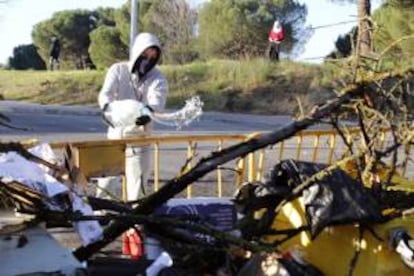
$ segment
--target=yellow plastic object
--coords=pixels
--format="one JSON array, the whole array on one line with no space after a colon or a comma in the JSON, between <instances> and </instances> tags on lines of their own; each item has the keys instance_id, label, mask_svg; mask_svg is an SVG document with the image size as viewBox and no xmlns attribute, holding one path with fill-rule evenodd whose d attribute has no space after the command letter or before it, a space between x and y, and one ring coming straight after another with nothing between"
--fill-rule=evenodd
<instances>
[{"instance_id":1,"label":"yellow plastic object","mask_svg":"<svg viewBox=\"0 0 414 276\"><path fill-rule=\"evenodd\" d=\"M284 251L293 249L302 251L305 260L319 268L326 275L348 275L349 268L352 260L358 247L361 249L355 267L353 275L359 276L376 275L414 275L414 270L409 269L402 261L399 254L394 251L389 245L389 241L388 236L391 229L398 227L402 227L406 228L408 232L414 235L414 217L407 218L399 218L383 224L372 225L372 230L381 240L377 238L368 230L364 230L361 241L359 238L359 228L355 225L336 226L327 228L317 236L315 240L312 240L308 232L303 232L283 244L280 248ZM306 225L303 206L298 199L293 202L285 205L280 213L274 221L272 228L278 230L295 228ZM267 241L274 241L277 236L266 236Z\"/></svg>"}]
</instances>

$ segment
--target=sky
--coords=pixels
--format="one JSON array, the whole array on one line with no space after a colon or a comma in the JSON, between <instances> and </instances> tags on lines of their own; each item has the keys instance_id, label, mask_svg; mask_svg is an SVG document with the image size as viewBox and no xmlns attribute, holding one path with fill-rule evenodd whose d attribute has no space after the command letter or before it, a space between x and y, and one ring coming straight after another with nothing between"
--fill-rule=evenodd
<instances>
[{"instance_id":1,"label":"sky","mask_svg":"<svg viewBox=\"0 0 414 276\"><path fill-rule=\"evenodd\" d=\"M0 63L5 63L12 54L13 48L19 45L32 43L31 32L34 25L39 22L51 18L54 12L72 9L88 9L92 10L98 7L112 7L119 8L127 0L0 0ZM303 0L298 2L306 3L308 7L307 25L314 27L328 25L340 22L356 20L356 4L334 4L327 0ZM305 52L296 58L299 60L307 62L320 62L322 57L330 53L334 48L334 43L338 35L348 32L352 27L354 23L349 23L327 28L316 28L314 34L305 46ZM206 0L188 0L193 6L203 2ZM373 8L378 7L378 1L374 1Z\"/></svg>"}]
</instances>

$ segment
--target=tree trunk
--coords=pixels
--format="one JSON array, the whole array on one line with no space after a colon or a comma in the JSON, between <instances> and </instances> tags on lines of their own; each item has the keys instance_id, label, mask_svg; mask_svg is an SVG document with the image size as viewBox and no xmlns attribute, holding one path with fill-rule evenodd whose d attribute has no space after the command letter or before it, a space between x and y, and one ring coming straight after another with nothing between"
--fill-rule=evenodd
<instances>
[{"instance_id":1,"label":"tree trunk","mask_svg":"<svg viewBox=\"0 0 414 276\"><path fill-rule=\"evenodd\" d=\"M370 18L371 12L371 5L370 0L357 0L358 26L358 39L359 53L364 56L366 56L370 54L372 50L371 24Z\"/></svg>"}]
</instances>

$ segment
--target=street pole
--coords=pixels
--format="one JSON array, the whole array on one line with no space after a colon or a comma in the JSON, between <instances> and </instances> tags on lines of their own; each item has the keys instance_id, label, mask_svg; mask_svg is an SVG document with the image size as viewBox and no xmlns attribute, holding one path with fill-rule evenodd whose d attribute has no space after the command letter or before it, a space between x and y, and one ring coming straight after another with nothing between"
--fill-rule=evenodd
<instances>
[{"instance_id":1,"label":"street pole","mask_svg":"<svg viewBox=\"0 0 414 276\"><path fill-rule=\"evenodd\" d=\"M134 41L135 37L137 36L138 30L138 13L139 5L138 0L131 0L131 13L130 32L130 43L129 48L130 56L132 53L132 48Z\"/></svg>"}]
</instances>

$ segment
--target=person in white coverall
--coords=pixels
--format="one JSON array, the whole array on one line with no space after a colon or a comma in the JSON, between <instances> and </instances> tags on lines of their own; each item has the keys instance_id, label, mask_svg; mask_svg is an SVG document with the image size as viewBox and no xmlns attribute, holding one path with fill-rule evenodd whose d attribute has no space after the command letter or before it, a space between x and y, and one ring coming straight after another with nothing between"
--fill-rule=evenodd
<instances>
[{"instance_id":1,"label":"person in white coverall","mask_svg":"<svg viewBox=\"0 0 414 276\"><path fill-rule=\"evenodd\" d=\"M115 63L109 68L102 88L98 97L99 106L103 110L104 118L109 125L107 135L108 139L118 139L136 137L150 134L153 127L151 120L151 116L145 115L133 118L134 124L132 125L119 127L112 124L110 119L111 108L111 104L115 101L131 99L136 100L142 103L144 108L151 111L160 112L165 108L166 99L168 91L168 85L165 77L156 66L161 56L161 48L160 43L155 35L148 33L140 33L136 38L133 45L129 61ZM144 186L147 182L150 169L151 155L150 150L148 146L141 146L127 145L125 152L125 171L128 201L136 200L144 194Z\"/></svg>"}]
</instances>

